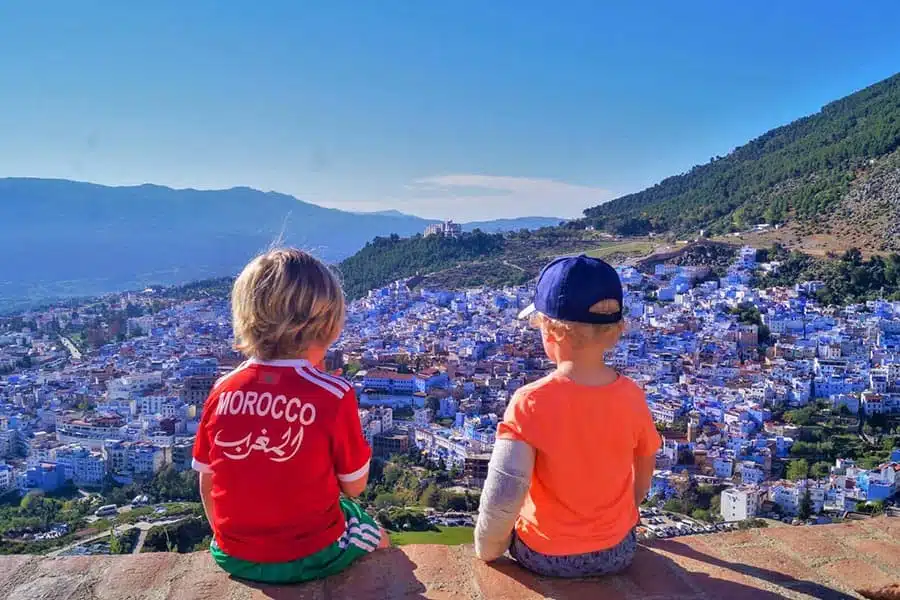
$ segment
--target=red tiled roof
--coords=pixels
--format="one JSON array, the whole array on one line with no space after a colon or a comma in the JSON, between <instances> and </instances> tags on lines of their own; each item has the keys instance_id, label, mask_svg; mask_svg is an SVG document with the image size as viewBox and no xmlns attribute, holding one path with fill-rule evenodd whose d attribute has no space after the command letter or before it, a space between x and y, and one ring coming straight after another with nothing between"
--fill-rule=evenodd
<instances>
[{"instance_id":1,"label":"red tiled roof","mask_svg":"<svg viewBox=\"0 0 900 600\"><path fill-rule=\"evenodd\" d=\"M411 374L405 374L384 370L372 370L367 372L366 377L374 379L386 379L398 381L407 381L412 379L415 376Z\"/></svg>"}]
</instances>

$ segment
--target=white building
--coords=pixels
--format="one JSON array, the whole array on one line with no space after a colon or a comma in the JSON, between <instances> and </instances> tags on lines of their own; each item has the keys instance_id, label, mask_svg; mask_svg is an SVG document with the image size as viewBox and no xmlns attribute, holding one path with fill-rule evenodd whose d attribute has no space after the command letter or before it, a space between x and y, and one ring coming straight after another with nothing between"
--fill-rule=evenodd
<instances>
[{"instance_id":1,"label":"white building","mask_svg":"<svg viewBox=\"0 0 900 600\"><path fill-rule=\"evenodd\" d=\"M125 442L114 440L109 440L103 446L103 455L107 463L109 472L121 475L133 475L141 477L151 476L161 470L165 465L167 461L165 448L156 445L151 442Z\"/></svg>"},{"instance_id":2,"label":"white building","mask_svg":"<svg viewBox=\"0 0 900 600\"><path fill-rule=\"evenodd\" d=\"M109 472L113 473L122 474L126 473L129 464L128 457L128 445L124 442L117 440L109 440L103 444L102 449L103 455L106 459Z\"/></svg>"},{"instance_id":3,"label":"white building","mask_svg":"<svg viewBox=\"0 0 900 600\"><path fill-rule=\"evenodd\" d=\"M143 335L150 333L153 323L153 318L150 314L145 316L128 318L127 322L127 326L129 333Z\"/></svg>"},{"instance_id":4,"label":"white building","mask_svg":"<svg viewBox=\"0 0 900 600\"><path fill-rule=\"evenodd\" d=\"M655 401L650 403L650 411L655 422L668 424L670 425L675 422L676 415L680 410L681 407L673 403L662 401Z\"/></svg>"},{"instance_id":5,"label":"white building","mask_svg":"<svg viewBox=\"0 0 900 600\"><path fill-rule=\"evenodd\" d=\"M166 462L166 457L164 449L147 442L137 442L132 445L130 458L133 473L137 476L152 476L163 468Z\"/></svg>"},{"instance_id":6,"label":"white building","mask_svg":"<svg viewBox=\"0 0 900 600\"><path fill-rule=\"evenodd\" d=\"M436 428L416 428L414 434L414 440L416 447L424 452L432 462L443 463L447 468L455 466L462 468L467 457L491 451L491 447L484 444L477 440L466 439L451 432L451 430Z\"/></svg>"},{"instance_id":7,"label":"white building","mask_svg":"<svg viewBox=\"0 0 900 600\"><path fill-rule=\"evenodd\" d=\"M847 408L850 413L854 414L858 413L860 404L858 396L851 394L838 394L830 396L834 410L839 410L842 406Z\"/></svg>"},{"instance_id":8,"label":"white building","mask_svg":"<svg viewBox=\"0 0 900 600\"><path fill-rule=\"evenodd\" d=\"M420 409L416 409L413 414L413 421L416 426L422 427L426 427L432 420L433 415L431 409L427 408L422 408Z\"/></svg>"},{"instance_id":9,"label":"white building","mask_svg":"<svg viewBox=\"0 0 900 600\"><path fill-rule=\"evenodd\" d=\"M825 490L813 480L796 482L782 481L774 483L769 489L769 499L780 507L783 512L790 515L798 514L801 501L807 487L809 487L813 513L819 513L823 510L825 501Z\"/></svg>"},{"instance_id":10,"label":"white building","mask_svg":"<svg viewBox=\"0 0 900 600\"><path fill-rule=\"evenodd\" d=\"M8 465L4 464L0 464L0 493L12 487L15 480L13 469Z\"/></svg>"},{"instance_id":11,"label":"white building","mask_svg":"<svg viewBox=\"0 0 900 600\"><path fill-rule=\"evenodd\" d=\"M721 494L720 499L720 509L723 519L728 522L739 521L755 517L759 511L764 495L764 491L757 487L752 485L744 485L724 490Z\"/></svg>"},{"instance_id":12,"label":"white building","mask_svg":"<svg viewBox=\"0 0 900 600\"><path fill-rule=\"evenodd\" d=\"M424 229L424 236L441 235L449 237L456 237L462 235L462 225L455 223L451 220L448 220L441 223L430 224Z\"/></svg>"},{"instance_id":13,"label":"white building","mask_svg":"<svg viewBox=\"0 0 900 600\"><path fill-rule=\"evenodd\" d=\"M173 399L165 395L145 395L134 400L135 408L132 412L135 414L139 412L146 415L154 415L161 414L164 405Z\"/></svg>"},{"instance_id":14,"label":"white building","mask_svg":"<svg viewBox=\"0 0 900 600\"><path fill-rule=\"evenodd\" d=\"M379 370L373 370L367 372L364 378L363 385L365 389L383 393L404 395L407 394L412 395L415 391L415 376L411 374L403 374L391 371Z\"/></svg>"},{"instance_id":15,"label":"white building","mask_svg":"<svg viewBox=\"0 0 900 600\"><path fill-rule=\"evenodd\" d=\"M93 451L80 445L73 444L56 449L56 463L64 469L66 480L72 480L76 485L97 486L102 484L107 472L107 463L102 453Z\"/></svg>"},{"instance_id":16,"label":"white building","mask_svg":"<svg viewBox=\"0 0 900 600\"><path fill-rule=\"evenodd\" d=\"M741 483L746 484L761 484L766 478L766 474L763 468L758 464L752 461L743 461L740 466Z\"/></svg>"},{"instance_id":17,"label":"white building","mask_svg":"<svg viewBox=\"0 0 900 600\"><path fill-rule=\"evenodd\" d=\"M128 399L136 395L150 390L160 385L162 381L162 372L154 372L152 373L131 375L109 381L107 385L108 397L110 400L121 399Z\"/></svg>"},{"instance_id":18,"label":"white building","mask_svg":"<svg viewBox=\"0 0 900 600\"><path fill-rule=\"evenodd\" d=\"M126 426L123 419L117 415L87 415L80 417L67 414L57 416L56 430L57 438L61 443L76 443L94 449L100 449L106 440L119 440L126 439Z\"/></svg>"},{"instance_id":19,"label":"white building","mask_svg":"<svg viewBox=\"0 0 900 600\"><path fill-rule=\"evenodd\" d=\"M374 446L374 440L375 436L392 431L394 427L393 422L393 410L388 407L380 407L372 409L360 409L358 412L363 432L367 441L370 446Z\"/></svg>"}]
</instances>

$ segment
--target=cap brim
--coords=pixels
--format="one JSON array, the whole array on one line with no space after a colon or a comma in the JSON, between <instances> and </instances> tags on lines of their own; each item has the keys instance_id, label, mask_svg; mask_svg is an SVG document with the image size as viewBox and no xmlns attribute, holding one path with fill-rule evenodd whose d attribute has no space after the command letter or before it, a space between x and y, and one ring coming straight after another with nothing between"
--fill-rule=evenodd
<instances>
[{"instance_id":1,"label":"cap brim","mask_svg":"<svg viewBox=\"0 0 900 600\"><path fill-rule=\"evenodd\" d=\"M518 315L518 319L526 319L536 312L535 304L531 304L520 312Z\"/></svg>"}]
</instances>

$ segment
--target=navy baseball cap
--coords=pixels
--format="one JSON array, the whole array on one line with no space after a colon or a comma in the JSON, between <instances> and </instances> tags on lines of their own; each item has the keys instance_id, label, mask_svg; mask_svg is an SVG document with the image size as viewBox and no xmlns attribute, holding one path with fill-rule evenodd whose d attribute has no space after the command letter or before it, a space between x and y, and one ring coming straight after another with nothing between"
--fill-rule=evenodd
<instances>
[{"instance_id":1,"label":"navy baseball cap","mask_svg":"<svg viewBox=\"0 0 900 600\"><path fill-rule=\"evenodd\" d=\"M614 268L602 260L584 255L557 258L544 267L539 276L536 288L534 303L520 313L518 318L526 318L535 312L539 312L551 318L573 322L593 324L607 324L616 323L622 320L623 291L620 279ZM590 311L591 307L598 302L607 299L618 300L620 311L610 314L597 314Z\"/></svg>"}]
</instances>

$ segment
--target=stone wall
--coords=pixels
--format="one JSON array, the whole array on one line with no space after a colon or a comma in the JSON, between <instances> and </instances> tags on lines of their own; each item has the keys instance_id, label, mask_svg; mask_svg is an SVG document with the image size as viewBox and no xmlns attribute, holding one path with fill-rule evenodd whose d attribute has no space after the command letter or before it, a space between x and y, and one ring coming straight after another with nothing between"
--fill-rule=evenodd
<instances>
[{"instance_id":1,"label":"stone wall","mask_svg":"<svg viewBox=\"0 0 900 600\"><path fill-rule=\"evenodd\" d=\"M506 560L488 566L474 558L471 547L411 546L376 553L338 577L297 586L263 586L234 581L217 569L206 553L180 555L168 553L115 557L81 557L51 558L32 556L0 556L0 598L14 600L327 600L347 599L358 600L426 599L531 600L542 598L598 600L809 599L844 599L876 596L873 590L880 589L885 598L900 599L900 578L900 518L883 518L817 527L780 527L658 541L640 549L632 568L624 575L598 580L553 580L533 576Z\"/></svg>"}]
</instances>

